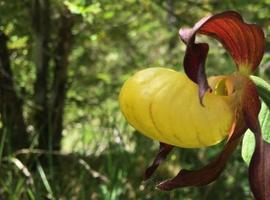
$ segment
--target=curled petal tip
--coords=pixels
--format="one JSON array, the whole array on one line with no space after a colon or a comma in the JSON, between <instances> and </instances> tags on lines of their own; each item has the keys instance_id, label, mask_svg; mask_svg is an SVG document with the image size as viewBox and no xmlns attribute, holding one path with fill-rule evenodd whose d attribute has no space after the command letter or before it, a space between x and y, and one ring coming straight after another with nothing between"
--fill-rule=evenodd
<instances>
[{"instance_id":1,"label":"curled petal tip","mask_svg":"<svg viewBox=\"0 0 270 200\"><path fill-rule=\"evenodd\" d=\"M175 188L171 182L169 181L165 181L160 183L157 185L156 184L156 189L163 191L170 191Z\"/></svg>"},{"instance_id":2,"label":"curled petal tip","mask_svg":"<svg viewBox=\"0 0 270 200\"><path fill-rule=\"evenodd\" d=\"M188 44L190 39L193 35L193 29L187 28L181 28L179 31L179 35L181 40L186 44Z\"/></svg>"}]
</instances>

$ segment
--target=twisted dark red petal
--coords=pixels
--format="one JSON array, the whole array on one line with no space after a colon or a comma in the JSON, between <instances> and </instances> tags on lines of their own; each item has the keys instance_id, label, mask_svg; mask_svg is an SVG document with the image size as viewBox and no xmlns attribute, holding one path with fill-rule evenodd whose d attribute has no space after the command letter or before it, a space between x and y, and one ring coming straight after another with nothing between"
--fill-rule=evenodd
<instances>
[{"instance_id":1,"label":"twisted dark red petal","mask_svg":"<svg viewBox=\"0 0 270 200\"><path fill-rule=\"evenodd\" d=\"M191 66L189 67L185 67L185 73L188 74L190 79L195 82L198 83L199 89L199 99L201 104L203 105L202 100L204 95L206 91L210 89L209 85L208 84L204 66L208 51L209 47L208 44L204 43L200 43L198 44L194 44L187 48L184 60L184 66Z\"/></svg>"},{"instance_id":2,"label":"twisted dark red petal","mask_svg":"<svg viewBox=\"0 0 270 200\"><path fill-rule=\"evenodd\" d=\"M201 169L197 171L187 170L184 169L179 172L175 178L162 182L158 185L157 186L158 189L168 191L176 188L188 186L200 186L208 184L213 181L219 176L223 169L228 159L231 154L235 149L239 142L239 138L238 140L234 140L233 142L228 143L222 153L213 162Z\"/></svg>"},{"instance_id":3,"label":"twisted dark red petal","mask_svg":"<svg viewBox=\"0 0 270 200\"><path fill-rule=\"evenodd\" d=\"M269 199L270 195L270 144L264 141L261 135L261 133L257 133L255 134L256 142L256 146L254 154L253 154L249 168L249 176L250 186L256 200L265 200Z\"/></svg>"},{"instance_id":4,"label":"twisted dark red petal","mask_svg":"<svg viewBox=\"0 0 270 200\"><path fill-rule=\"evenodd\" d=\"M258 119L258 115L260 110L261 104L256 87L252 81L247 80L244 91L243 102L243 110L247 126L254 132L256 142L255 151L252 157L249 168L249 178L250 186L256 200L266 200L270 198L270 144L264 141L262 137L260 125Z\"/></svg>"},{"instance_id":5,"label":"twisted dark red petal","mask_svg":"<svg viewBox=\"0 0 270 200\"><path fill-rule=\"evenodd\" d=\"M165 160L167 156L171 151L173 148L173 146L163 143L160 143L160 147L157 155L156 156L156 157L153 162L146 170L144 174L144 180L145 180L149 179L161 163Z\"/></svg>"},{"instance_id":6,"label":"twisted dark red petal","mask_svg":"<svg viewBox=\"0 0 270 200\"><path fill-rule=\"evenodd\" d=\"M180 170L180 171L175 178L168 180L164 181L157 185L157 189L164 190L168 191L176 188L190 186L199 186L206 185L212 182L217 179L223 170L230 156L234 151L239 143L240 139L240 136L246 131L246 127L241 124L239 124L235 129L233 135L234 133L234 137L231 137L228 141L222 152L221 152L219 156L206 166L198 170L188 170L184 169Z\"/></svg>"}]
</instances>

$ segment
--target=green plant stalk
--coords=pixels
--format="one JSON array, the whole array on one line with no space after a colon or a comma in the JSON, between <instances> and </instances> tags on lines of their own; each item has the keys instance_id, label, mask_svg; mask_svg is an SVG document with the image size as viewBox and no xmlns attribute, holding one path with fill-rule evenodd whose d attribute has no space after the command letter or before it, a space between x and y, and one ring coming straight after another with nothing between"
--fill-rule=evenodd
<instances>
[{"instance_id":1,"label":"green plant stalk","mask_svg":"<svg viewBox=\"0 0 270 200\"><path fill-rule=\"evenodd\" d=\"M0 147L0 166L1 166L3 151L4 147L6 138L6 131L4 128L3 134L1 138Z\"/></svg>"},{"instance_id":2,"label":"green plant stalk","mask_svg":"<svg viewBox=\"0 0 270 200\"><path fill-rule=\"evenodd\" d=\"M53 192L52 187L51 187L46 175L41 165L39 164L41 163L38 163L37 168L43 184L45 188L50 196L51 197L54 199L55 199L54 196Z\"/></svg>"}]
</instances>

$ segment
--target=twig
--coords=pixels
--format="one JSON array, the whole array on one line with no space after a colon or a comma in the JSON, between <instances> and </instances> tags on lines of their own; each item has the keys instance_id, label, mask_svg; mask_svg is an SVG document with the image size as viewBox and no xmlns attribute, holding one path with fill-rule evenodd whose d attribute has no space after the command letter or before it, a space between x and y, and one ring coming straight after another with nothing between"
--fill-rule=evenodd
<instances>
[{"instance_id":1,"label":"twig","mask_svg":"<svg viewBox=\"0 0 270 200\"><path fill-rule=\"evenodd\" d=\"M67 157L71 157L73 158L78 161L78 163L86 169L92 177L97 178L106 183L109 183L109 179L104 175L97 171L91 168L91 167L84 159L80 158L77 159L76 155L75 155L71 153L65 153L58 151L52 151L40 149L20 149L12 154L13 158L12 157L12 162L16 164L18 168L22 170L27 170L22 172L28 177L29 173L31 175L28 169L23 165L21 161L19 161L16 157L20 155L27 154L47 155L53 155ZM8 158L6 157L2 159L4 159L8 160Z\"/></svg>"}]
</instances>

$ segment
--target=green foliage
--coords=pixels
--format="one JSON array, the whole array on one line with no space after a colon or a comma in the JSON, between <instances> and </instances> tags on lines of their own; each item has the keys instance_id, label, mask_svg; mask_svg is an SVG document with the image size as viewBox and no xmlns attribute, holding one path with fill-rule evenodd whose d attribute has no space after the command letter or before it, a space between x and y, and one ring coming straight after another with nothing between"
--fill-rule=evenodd
<instances>
[{"instance_id":1,"label":"green foliage","mask_svg":"<svg viewBox=\"0 0 270 200\"><path fill-rule=\"evenodd\" d=\"M252 131L248 130L244 135L242 142L242 157L246 164L249 166L249 164L250 162L255 149L255 139L254 135Z\"/></svg>"},{"instance_id":2,"label":"green foliage","mask_svg":"<svg viewBox=\"0 0 270 200\"><path fill-rule=\"evenodd\" d=\"M255 76L251 76L251 78L254 82L255 83L258 90L259 94L261 98L269 108L270 106L270 84L265 81L264 80L260 78Z\"/></svg>"}]
</instances>

